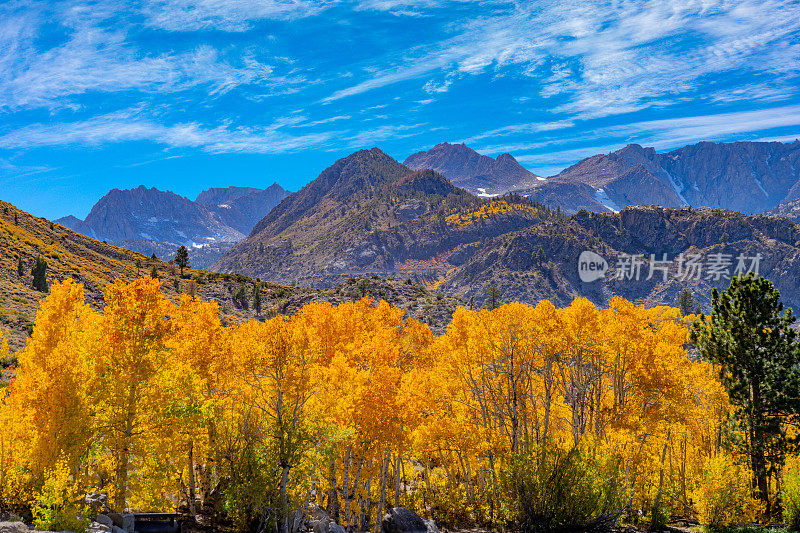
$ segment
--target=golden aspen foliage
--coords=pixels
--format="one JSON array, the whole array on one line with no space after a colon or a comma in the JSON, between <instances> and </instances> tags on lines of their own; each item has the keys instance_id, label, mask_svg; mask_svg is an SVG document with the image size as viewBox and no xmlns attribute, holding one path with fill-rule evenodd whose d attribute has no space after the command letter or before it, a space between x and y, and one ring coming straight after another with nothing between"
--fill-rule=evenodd
<instances>
[{"instance_id":1,"label":"golden aspen foliage","mask_svg":"<svg viewBox=\"0 0 800 533\"><path fill-rule=\"evenodd\" d=\"M28 347L19 353L18 373L0 399L0 500L32 505L94 488L108 494L114 509L169 510L184 504L192 515L207 507L222 511L233 528L245 529L261 523L281 532L289 531L295 511L322 504L342 525L373 531L389 506L405 505L446 525L507 526L519 505L511 499L507 473L527 457L542 461L547 453L579 458L583 487L602 487L602 475L614 480L626 520L656 522L669 513L717 521L721 513L750 518L755 511L740 485L723 483L743 476L719 445L730 407L713 368L687 354L689 317L670 307L647 308L616 297L604 309L581 297L562 309L545 300L534 306L515 303L488 310L457 309L447 330L436 334L398 308L366 297L350 304L310 303L292 316L223 326L217 306L185 295L174 304L162 294L160 281L144 276L130 283L117 282L106 287L104 310L95 312L84 303L82 287L69 281L55 284L42 305ZM39 509L68 509L67 502L50 502ZM475 215L506 213L499 204Z\"/></svg>"}]
</instances>

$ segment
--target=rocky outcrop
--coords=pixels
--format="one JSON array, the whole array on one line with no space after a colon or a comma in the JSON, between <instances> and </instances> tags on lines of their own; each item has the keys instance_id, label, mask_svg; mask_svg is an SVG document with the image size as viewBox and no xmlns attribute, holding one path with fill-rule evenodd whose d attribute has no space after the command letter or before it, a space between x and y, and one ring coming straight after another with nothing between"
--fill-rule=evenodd
<instances>
[{"instance_id":1,"label":"rocky outcrop","mask_svg":"<svg viewBox=\"0 0 800 533\"><path fill-rule=\"evenodd\" d=\"M23 522L17 521L0 521L0 533L31 533L31 531Z\"/></svg>"},{"instance_id":2,"label":"rocky outcrop","mask_svg":"<svg viewBox=\"0 0 800 533\"><path fill-rule=\"evenodd\" d=\"M394 507L385 514L382 521L382 533L439 533L437 526L433 520L424 520L413 511L402 507Z\"/></svg>"},{"instance_id":3,"label":"rocky outcrop","mask_svg":"<svg viewBox=\"0 0 800 533\"><path fill-rule=\"evenodd\" d=\"M217 214L227 225L246 235L252 230L255 225L286 197L291 193L275 183L264 190L240 187L232 187L225 189L216 189L216 194L204 196L205 190L198 198L197 202L202 203ZM212 198L218 198L217 203L206 203Z\"/></svg>"},{"instance_id":4,"label":"rocky outcrop","mask_svg":"<svg viewBox=\"0 0 800 533\"><path fill-rule=\"evenodd\" d=\"M519 164L515 158L506 152L495 159L481 154L462 144L452 144L444 142L429 150L413 154L404 161L405 165L413 170L432 169L446 177L455 185L476 194L494 195L533 187L540 178Z\"/></svg>"},{"instance_id":5,"label":"rocky outcrop","mask_svg":"<svg viewBox=\"0 0 800 533\"><path fill-rule=\"evenodd\" d=\"M765 212L765 214L789 219L795 222L800 222L800 199L794 199L780 204L774 208Z\"/></svg>"}]
</instances>

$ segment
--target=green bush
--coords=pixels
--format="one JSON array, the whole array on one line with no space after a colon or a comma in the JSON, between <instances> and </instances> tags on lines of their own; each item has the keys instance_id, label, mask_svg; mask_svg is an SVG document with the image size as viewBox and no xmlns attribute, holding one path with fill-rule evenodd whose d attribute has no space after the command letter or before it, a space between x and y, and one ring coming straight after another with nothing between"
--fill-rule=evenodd
<instances>
[{"instance_id":1,"label":"green bush","mask_svg":"<svg viewBox=\"0 0 800 533\"><path fill-rule=\"evenodd\" d=\"M583 531L606 531L615 524L622 512L624 498L620 491L623 484L620 473L620 459L612 456L598 457L578 447L566 448L555 446L547 446L529 455L521 456L512 461L502 479L504 490L511 500L512 528L527 533L549 533Z\"/></svg>"},{"instance_id":2,"label":"green bush","mask_svg":"<svg viewBox=\"0 0 800 533\"><path fill-rule=\"evenodd\" d=\"M793 470L788 470L783 477L783 489L782 494L784 514L783 518L787 528L790 531L800 531L800 472Z\"/></svg>"}]
</instances>

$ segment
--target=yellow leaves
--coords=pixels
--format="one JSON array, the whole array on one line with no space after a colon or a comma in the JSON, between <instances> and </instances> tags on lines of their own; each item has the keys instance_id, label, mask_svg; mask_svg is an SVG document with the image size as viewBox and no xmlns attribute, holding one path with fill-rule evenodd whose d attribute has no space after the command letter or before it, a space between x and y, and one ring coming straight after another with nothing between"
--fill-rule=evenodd
<instances>
[{"instance_id":1,"label":"yellow leaves","mask_svg":"<svg viewBox=\"0 0 800 533\"><path fill-rule=\"evenodd\" d=\"M732 524L752 522L758 519L764 510L762 504L753 496L750 474L746 467L739 464L729 455L721 453L708 459L706 463L704 476L694 496L697 502L699 517L701 524L717 528L721 528Z\"/></svg>"},{"instance_id":2,"label":"yellow leaves","mask_svg":"<svg viewBox=\"0 0 800 533\"><path fill-rule=\"evenodd\" d=\"M106 308L100 314L83 303L83 287L70 281L55 284L40 310L29 346L19 354L20 370L0 411L0 422L12 428L0 434L0 465L5 484L33 499L49 478L53 484L61 479L53 467L60 456L69 473L88 472L87 485L100 485L122 504L153 510L172 508L178 501L178 479L187 484L187 452L192 449L194 462L218 469L235 455L237 442L262 442L270 451L270 468L293 468L300 480L328 480L328 464L347 469L350 484L361 471L356 494L375 496L386 453L425 466L427 487L439 479L471 509L482 509L471 483L487 487L512 456L539 448L545 441L586 445L624 458L627 471L636 472L637 494L649 494L658 473L665 444L674 463L685 462L681 475L696 479L712 449L718 423L726 414L727 399L710 365L690 360L686 355L687 327L677 310L665 307L646 308L616 297L605 310L580 297L561 310L545 300L534 306L516 303L481 311L457 310L445 334L437 335L387 302L317 303L306 305L294 316L222 327L218 306L183 295L176 306L163 296L159 281L145 276L130 283L117 282L106 287ZM296 496L309 487L288 488Z\"/></svg>"},{"instance_id":3,"label":"yellow leaves","mask_svg":"<svg viewBox=\"0 0 800 533\"><path fill-rule=\"evenodd\" d=\"M493 200L484 204L479 208L470 212L456 213L448 216L445 220L448 225L467 225L479 220L490 218L496 216L505 215L515 213L522 213L534 216L539 214L539 210L534 206L525 204L511 203L505 200Z\"/></svg>"}]
</instances>

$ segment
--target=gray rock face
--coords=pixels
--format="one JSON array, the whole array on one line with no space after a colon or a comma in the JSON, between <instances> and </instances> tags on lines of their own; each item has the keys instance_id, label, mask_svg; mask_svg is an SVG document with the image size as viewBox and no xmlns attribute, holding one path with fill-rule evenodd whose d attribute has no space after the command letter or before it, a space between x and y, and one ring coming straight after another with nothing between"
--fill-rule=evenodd
<instances>
[{"instance_id":1,"label":"gray rock face","mask_svg":"<svg viewBox=\"0 0 800 533\"><path fill-rule=\"evenodd\" d=\"M98 523L106 526L111 527L114 525L113 521L107 516L103 514L101 514L97 516L96 521Z\"/></svg>"},{"instance_id":2,"label":"gray rock face","mask_svg":"<svg viewBox=\"0 0 800 533\"><path fill-rule=\"evenodd\" d=\"M29 528L22 522L7 522L0 522L0 533L30 533Z\"/></svg>"},{"instance_id":3,"label":"gray rock face","mask_svg":"<svg viewBox=\"0 0 800 533\"><path fill-rule=\"evenodd\" d=\"M90 524L87 529L88 533L112 533L113 527L106 524L95 521Z\"/></svg>"},{"instance_id":4,"label":"gray rock face","mask_svg":"<svg viewBox=\"0 0 800 533\"><path fill-rule=\"evenodd\" d=\"M408 509L400 507L395 507L385 514L382 523L382 533L426 533L428 530L428 526L422 518L414 512Z\"/></svg>"}]
</instances>

